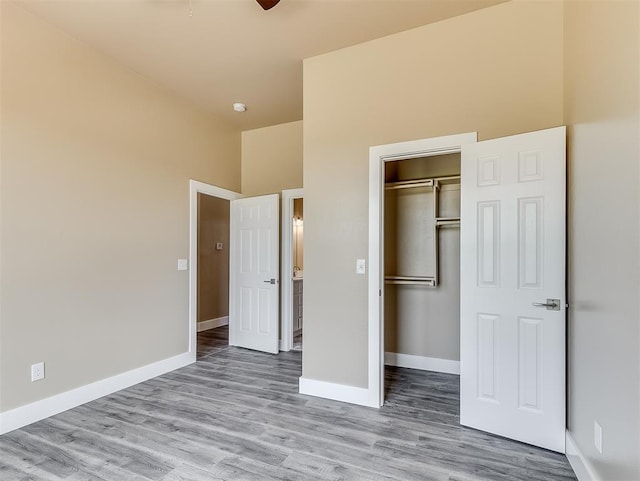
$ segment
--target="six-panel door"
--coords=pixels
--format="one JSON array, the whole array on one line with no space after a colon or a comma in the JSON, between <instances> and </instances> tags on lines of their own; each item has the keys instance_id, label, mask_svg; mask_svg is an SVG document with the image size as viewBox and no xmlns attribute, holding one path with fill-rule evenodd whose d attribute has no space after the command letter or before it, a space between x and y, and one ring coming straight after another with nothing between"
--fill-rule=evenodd
<instances>
[{"instance_id":1,"label":"six-panel door","mask_svg":"<svg viewBox=\"0 0 640 481\"><path fill-rule=\"evenodd\" d=\"M461 221L461 424L560 452L565 450L565 137L565 127L551 129L470 144L462 148ZM559 311L533 304L545 304L548 299L558 299Z\"/></svg>"},{"instance_id":2,"label":"six-panel door","mask_svg":"<svg viewBox=\"0 0 640 481\"><path fill-rule=\"evenodd\" d=\"M256 350L278 354L279 348L279 195L274 195L245 198L231 201L230 264L230 344Z\"/></svg>"}]
</instances>

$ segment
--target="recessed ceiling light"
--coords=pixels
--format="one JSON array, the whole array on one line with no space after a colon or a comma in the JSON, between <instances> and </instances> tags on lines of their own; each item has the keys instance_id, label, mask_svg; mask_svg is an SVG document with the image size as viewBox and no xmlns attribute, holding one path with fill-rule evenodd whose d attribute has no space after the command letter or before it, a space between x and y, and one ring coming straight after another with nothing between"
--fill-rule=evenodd
<instances>
[{"instance_id":1,"label":"recessed ceiling light","mask_svg":"<svg viewBox=\"0 0 640 481\"><path fill-rule=\"evenodd\" d=\"M239 112L245 112L247 109L245 104L244 103L236 102L237 103L233 103L233 107L234 111Z\"/></svg>"}]
</instances>

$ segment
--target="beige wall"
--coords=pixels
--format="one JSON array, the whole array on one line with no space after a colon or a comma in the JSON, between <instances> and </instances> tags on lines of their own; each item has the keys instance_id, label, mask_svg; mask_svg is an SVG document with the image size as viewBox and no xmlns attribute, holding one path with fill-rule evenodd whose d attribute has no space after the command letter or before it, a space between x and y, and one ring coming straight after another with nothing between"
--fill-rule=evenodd
<instances>
[{"instance_id":1,"label":"beige wall","mask_svg":"<svg viewBox=\"0 0 640 481\"><path fill-rule=\"evenodd\" d=\"M452 19L306 60L304 64L304 177L305 199L305 347L303 353L303 377L361 387L367 387L367 276L355 274L355 259L368 257L368 148L374 145L478 130L480 140L561 125L563 121L562 41L563 8L560 2L510 2ZM331 346L331 356L327 356L327 346Z\"/></svg>"},{"instance_id":2,"label":"beige wall","mask_svg":"<svg viewBox=\"0 0 640 481\"><path fill-rule=\"evenodd\" d=\"M571 435L603 481L640 480L640 405L639 272L640 256L639 215L640 117L639 100L640 76L639 2L570 1L565 4L565 116L569 134L569 318L569 357L568 422ZM596 419L603 428L603 455L595 450L593 428Z\"/></svg>"},{"instance_id":3,"label":"beige wall","mask_svg":"<svg viewBox=\"0 0 640 481\"><path fill-rule=\"evenodd\" d=\"M302 160L303 156L302 143L302 121L288 123L242 132L242 194L249 196L276 193L286 189L293 189L302 187Z\"/></svg>"},{"instance_id":4,"label":"beige wall","mask_svg":"<svg viewBox=\"0 0 640 481\"><path fill-rule=\"evenodd\" d=\"M229 315L229 248L230 226L230 201L199 193L198 198L198 293L197 318L198 322L225 317ZM215 245L222 242L222 249L218 250Z\"/></svg>"},{"instance_id":5,"label":"beige wall","mask_svg":"<svg viewBox=\"0 0 640 481\"><path fill-rule=\"evenodd\" d=\"M0 1L2 29L1 48L2 73L1 220L1 380L0 404L3 411L187 351L188 337L188 272L176 271L176 259L188 257L189 177L234 190L240 189L240 134L139 76L10 3ZM28 376L31 363L46 361L46 379L32 384Z\"/></svg>"}]
</instances>

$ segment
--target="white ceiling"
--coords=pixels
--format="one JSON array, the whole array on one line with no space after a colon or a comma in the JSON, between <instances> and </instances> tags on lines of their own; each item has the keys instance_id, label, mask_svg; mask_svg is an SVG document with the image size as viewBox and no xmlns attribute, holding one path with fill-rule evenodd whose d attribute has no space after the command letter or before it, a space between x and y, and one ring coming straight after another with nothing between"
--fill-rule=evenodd
<instances>
[{"instance_id":1,"label":"white ceiling","mask_svg":"<svg viewBox=\"0 0 640 481\"><path fill-rule=\"evenodd\" d=\"M270 11L263 11L254 0L191 0L192 17L189 0L18 0L18 4L83 41L106 53L132 69L190 100L243 130L302 119L302 59L494 5L505 0L283 0ZM242 114L232 111L232 102L246 102L248 110Z\"/></svg>"}]
</instances>

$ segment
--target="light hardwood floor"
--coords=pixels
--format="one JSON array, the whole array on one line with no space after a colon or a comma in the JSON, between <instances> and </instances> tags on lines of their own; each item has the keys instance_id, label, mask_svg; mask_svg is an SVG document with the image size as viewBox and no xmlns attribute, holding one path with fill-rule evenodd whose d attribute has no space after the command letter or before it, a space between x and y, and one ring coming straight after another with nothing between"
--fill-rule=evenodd
<instances>
[{"instance_id":1,"label":"light hardwood floor","mask_svg":"<svg viewBox=\"0 0 640 481\"><path fill-rule=\"evenodd\" d=\"M288 352L276 356L228 347L226 327L199 333L197 363L79 407L0 437L0 480L120 480L195 481L236 480L259 481L275 480L450 481L549 481L576 480L565 456L458 426L458 376L395 368L387 369L387 403L379 410L297 395L297 382L301 372L301 352Z\"/></svg>"}]
</instances>

